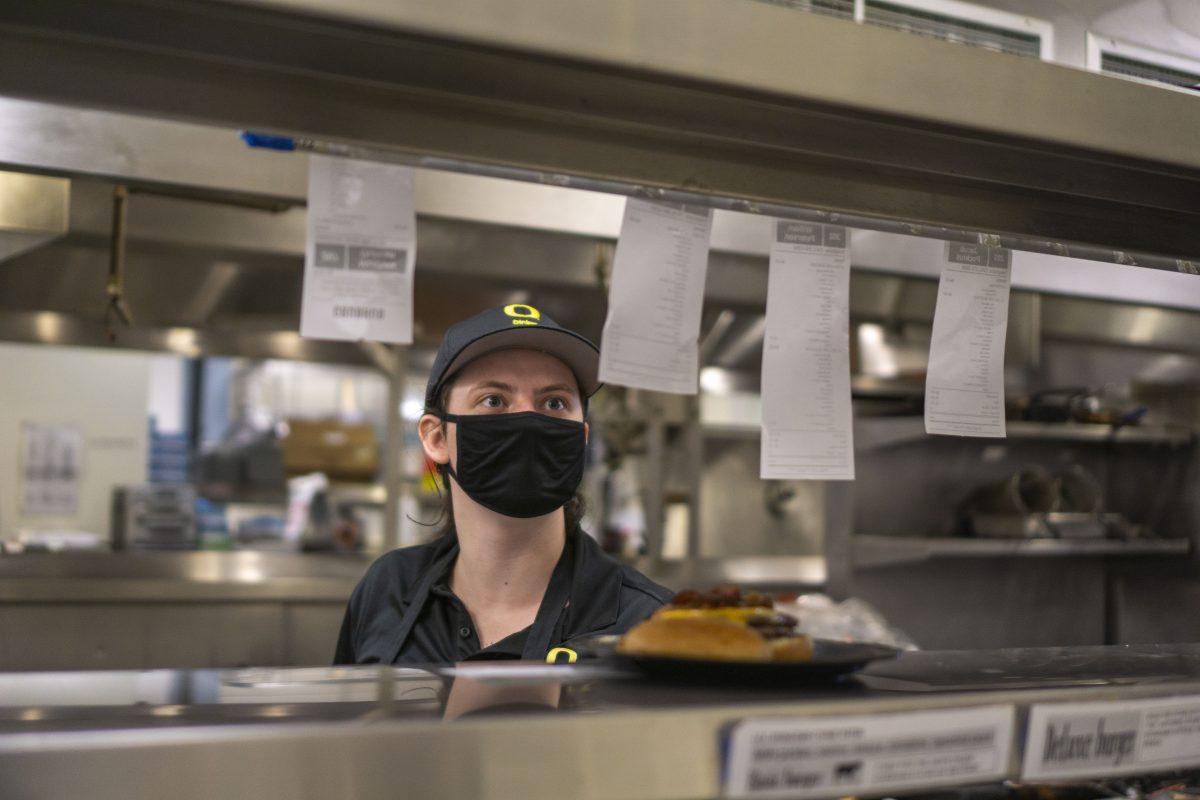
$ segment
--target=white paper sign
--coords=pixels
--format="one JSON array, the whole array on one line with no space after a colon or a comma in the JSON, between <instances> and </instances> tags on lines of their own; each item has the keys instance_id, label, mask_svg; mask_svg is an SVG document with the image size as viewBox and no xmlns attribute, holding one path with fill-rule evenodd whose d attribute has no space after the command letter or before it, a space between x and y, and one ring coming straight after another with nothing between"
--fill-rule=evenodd
<instances>
[{"instance_id":1,"label":"white paper sign","mask_svg":"<svg viewBox=\"0 0 1200 800\"><path fill-rule=\"evenodd\" d=\"M849 350L849 286L850 262L846 227L779 220L771 252L762 371L763 426L760 471L763 479L854 479Z\"/></svg>"},{"instance_id":2,"label":"white paper sign","mask_svg":"<svg viewBox=\"0 0 1200 800\"><path fill-rule=\"evenodd\" d=\"M70 516L77 513L79 502L80 476L83 454L82 432L76 426L30 423L22 423L21 475L21 514Z\"/></svg>"},{"instance_id":3,"label":"white paper sign","mask_svg":"<svg viewBox=\"0 0 1200 800\"><path fill-rule=\"evenodd\" d=\"M1004 348L1007 325L1011 267L1011 251L1001 248L970 244L946 243L945 254L946 262L942 270L934 318L926 384L925 409L925 432L932 434L1002 438L1006 435L1004 399Z\"/></svg>"},{"instance_id":4,"label":"white paper sign","mask_svg":"<svg viewBox=\"0 0 1200 800\"><path fill-rule=\"evenodd\" d=\"M630 198L627 202L614 260L608 310L602 338L599 377L605 383L680 394L698 393L698 343L712 216L710 208L663 203Z\"/></svg>"},{"instance_id":5,"label":"white paper sign","mask_svg":"<svg viewBox=\"0 0 1200 800\"><path fill-rule=\"evenodd\" d=\"M1031 707L1022 772L1023 780L1048 780L1144 773L1200 766L1200 696L1127 701L1059 704L1037 704Z\"/></svg>"},{"instance_id":6,"label":"white paper sign","mask_svg":"<svg viewBox=\"0 0 1200 800\"><path fill-rule=\"evenodd\" d=\"M882 793L994 780L1007 774L1009 749L1013 739L1013 705L990 705L977 708L854 716L784 718L741 722L732 732L726 762L726 796L733 798L831 798L844 795Z\"/></svg>"},{"instance_id":7,"label":"white paper sign","mask_svg":"<svg viewBox=\"0 0 1200 800\"><path fill-rule=\"evenodd\" d=\"M412 343L413 271L415 263L415 217L413 201L413 171L410 167L315 155L309 161L307 240L300 335L312 338Z\"/></svg>"},{"instance_id":8,"label":"white paper sign","mask_svg":"<svg viewBox=\"0 0 1200 800\"><path fill-rule=\"evenodd\" d=\"M737 798L823 798L928 788L999 779L1007 774L1015 711L1010 705L973 708L877 715L762 719L740 722L731 733L726 765L726 796Z\"/></svg>"}]
</instances>

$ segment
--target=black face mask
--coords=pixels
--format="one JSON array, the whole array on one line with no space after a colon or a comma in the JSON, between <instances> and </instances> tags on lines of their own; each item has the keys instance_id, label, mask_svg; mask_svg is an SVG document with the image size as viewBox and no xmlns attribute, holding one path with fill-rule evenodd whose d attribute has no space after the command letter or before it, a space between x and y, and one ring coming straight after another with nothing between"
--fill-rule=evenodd
<instances>
[{"instance_id":1,"label":"black face mask","mask_svg":"<svg viewBox=\"0 0 1200 800\"><path fill-rule=\"evenodd\" d=\"M473 501L504 516L527 518L548 514L561 507L573 496L582 479L586 443L584 423L549 416L536 412L465 415L437 414L442 420L457 423L457 471L448 464L443 467Z\"/></svg>"}]
</instances>

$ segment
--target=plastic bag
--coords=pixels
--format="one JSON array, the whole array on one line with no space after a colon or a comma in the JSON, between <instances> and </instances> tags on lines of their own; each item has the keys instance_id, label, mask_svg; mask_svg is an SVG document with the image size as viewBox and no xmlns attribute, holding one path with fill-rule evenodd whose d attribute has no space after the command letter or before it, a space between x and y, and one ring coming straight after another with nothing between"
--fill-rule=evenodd
<instances>
[{"instance_id":1,"label":"plastic bag","mask_svg":"<svg viewBox=\"0 0 1200 800\"><path fill-rule=\"evenodd\" d=\"M919 649L916 643L904 632L889 623L881 613L867 602L853 597L839 603L820 593L798 595L794 600L776 599L775 610L797 617L799 630L815 638L883 644L905 650Z\"/></svg>"}]
</instances>

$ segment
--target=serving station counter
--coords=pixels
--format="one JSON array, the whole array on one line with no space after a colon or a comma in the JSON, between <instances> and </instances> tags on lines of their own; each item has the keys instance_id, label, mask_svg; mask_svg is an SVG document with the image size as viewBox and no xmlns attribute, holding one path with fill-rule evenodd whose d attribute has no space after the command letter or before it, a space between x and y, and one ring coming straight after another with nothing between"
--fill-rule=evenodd
<instances>
[{"instance_id":1,"label":"serving station counter","mask_svg":"<svg viewBox=\"0 0 1200 800\"><path fill-rule=\"evenodd\" d=\"M1095 752L1075 766L1074 780L1200 768L1200 645L927 652L908 652L835 684L745 686L651 683L617 662L582 661L574 665L479 664L427 669L359 668L13 674L0 676L0 791L7 797L363 797L515 797L706 798L724 796L779 796L738 778L739 771L768 775L770 758L788 760L780 741L802 742L805 736L845 737L840 762L788 796L911 794L1055 774L1053 737L1066 726L1083 736L1087 719L1114 735L1121 724L1124 748L1111 759ZM773 750L764 745L764 727L775 737Z\"/></svg>"}]
</instances>

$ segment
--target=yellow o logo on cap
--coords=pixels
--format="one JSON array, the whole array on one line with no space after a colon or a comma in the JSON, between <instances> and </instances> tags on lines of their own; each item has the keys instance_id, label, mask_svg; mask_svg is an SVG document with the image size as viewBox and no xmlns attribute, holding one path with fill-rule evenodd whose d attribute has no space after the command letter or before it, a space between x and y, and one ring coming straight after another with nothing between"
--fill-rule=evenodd
<instances>
[{"instance_id":1,"label":"yellow o logo on cap","mask_svg":"<svg viewBox=\"0 0 1200 800\"><path fill-rule=\"evenodd\" d=\"M508 316L512 318L513 325L517 326L522 325L538 325L542 313L537 309L529 305L523 304L511 304L504 307L503 312Z\"/></svg>"},{"instance_id":2,"label":"yellow o logo on cap","mask_svg":"<svg viewBox=\"0 0 1200 800\"><path fill-rule=\"evenodd\" d=\"M578 659L578 654L572 649L565 647L556 647L547 652L546 663L553 664L559 663L558 658L560 654L565 654L567 663L575 663Z\"/></svg>"}]
</instances>

